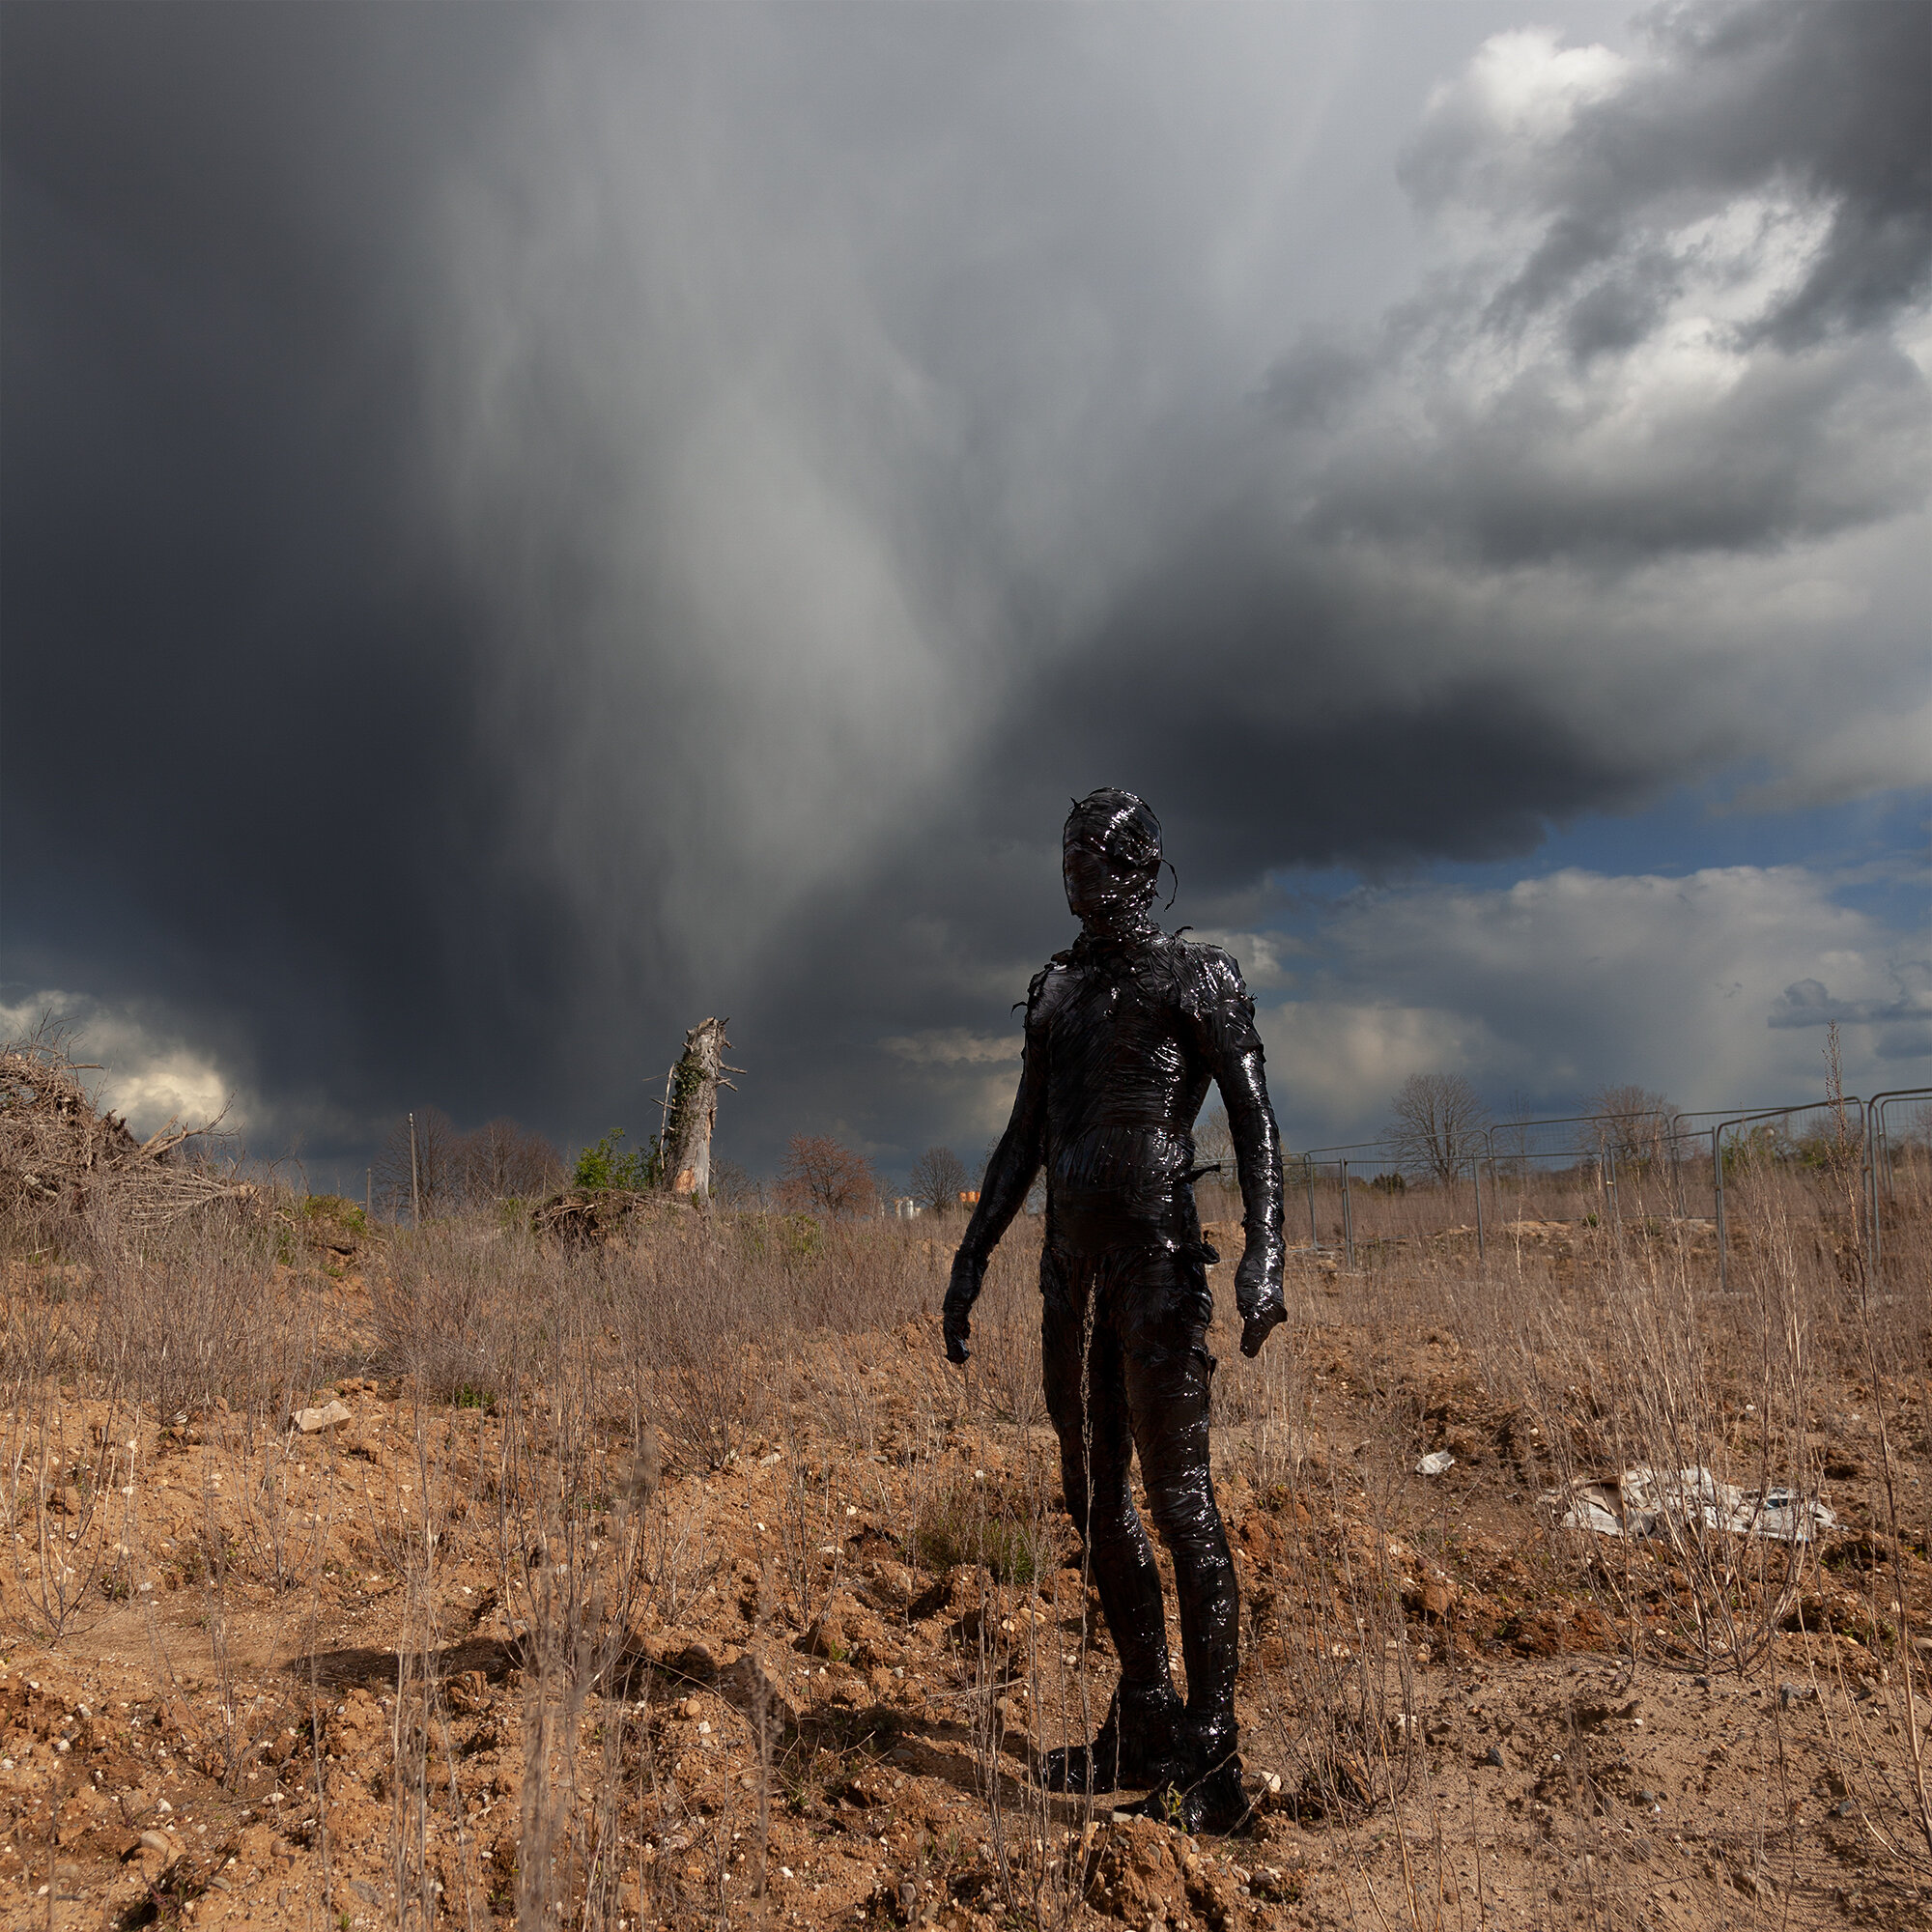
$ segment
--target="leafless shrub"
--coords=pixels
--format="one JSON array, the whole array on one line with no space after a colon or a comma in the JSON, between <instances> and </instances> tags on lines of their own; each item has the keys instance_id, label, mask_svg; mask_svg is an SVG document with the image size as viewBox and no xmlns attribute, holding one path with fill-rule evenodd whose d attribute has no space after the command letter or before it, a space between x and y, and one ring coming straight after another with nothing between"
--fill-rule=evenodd
<instances>
[{"instance_id":1,"label":"leafless shrub","mask_svg":"<svg viewBox=\"0 0 1932 1932\"><path fill-rule=\"evenodd\" d=\"M396 1238L386 1271L372 1285L372 1301L385 1365L435 1399L471 1403L488 1400L504 1387L514 1362L527 1373L540 1373L548 1364L531 1358L532 1338L542 1332L551 1273L531 1237L472 1224L442 1224Z\"/></svg>"},{"instance_id":2,"label":"leafless shrub","mask_svg":"<svg viewBox=\"0 0 1932 1932\"><path fill-rule=\"evenodd\" d=\"M501 1116L470 1131L461 1130L441 1108L430 1106L412 1112L391 1127L372 1168L372 1184L385 1215L394 1221L413 1217L432 1219L488 1207L499 1201L531 1201L551 1194L563 1186L569 1175L554 1143Z\"/></svg>"},{"instance_id":3,"label":"leafless shrub","mask_svg":"<svg viewBox=\"0 0 1932 1932\"><path fill-rule=\"evenodd\" d=\"M1674 1104L1661 1093L1630 1083L1600 1088L1585 1108L1587 1136L1578 1151L1587 1153L1609 1152L1622 1172L1665 1164L1684 1132L1684 1118Z\"/></svg>"},{"instance_id":4,"label":"leafless shrub","mask_svg":"<svg viewBox=\"0 0 1932 1932\"><path fill-rule=\"evenodd\" d=\"M515 1121L498 1116L462 1138L462 1166L464 1190L467 1200L475 1206L502 1200L530 1200L550 1193L562 1185L568 1176L559 1151L548 1138L520 1126Z\"/></svg>"}]
</instances>

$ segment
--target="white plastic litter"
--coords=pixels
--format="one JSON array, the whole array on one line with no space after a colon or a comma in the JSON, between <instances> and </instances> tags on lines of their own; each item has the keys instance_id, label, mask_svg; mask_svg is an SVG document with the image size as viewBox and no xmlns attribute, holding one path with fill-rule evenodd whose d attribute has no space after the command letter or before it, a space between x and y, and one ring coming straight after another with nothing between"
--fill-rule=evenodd
<instances>
[{"instance_id":1,"label":"white plastic litter","mask_svg":"<svg viewBox=\"0 0 1932 1932\"><path fill-rule=\"evenodd\" d=\"M1639 1538L1669 1535L1674 1524L1804 1543L1836 1524L1835 1515L1818 1499L1779 1487L1760 1492L1743 1490L1722 1482L1702 1465L1672 1471L1637 1465L1617 1477L1579 1483L1543 1494L1544 1504L1566 1507L1559 1525L1609 1536Z\"/></svg>"},{"instance_id":2,"label":"white plastic litter","mask_svg":"<svg viewBox=\"0 0 1932 1932\"><path fill-rule=\"evenodd\" d=\"M1439 1475L1455 1464L1456 1458L1447 1450L1439 1450L1424 1455L1416 1466L1416 1472L1425 1476Z\"/></svg>"}]
</instances>

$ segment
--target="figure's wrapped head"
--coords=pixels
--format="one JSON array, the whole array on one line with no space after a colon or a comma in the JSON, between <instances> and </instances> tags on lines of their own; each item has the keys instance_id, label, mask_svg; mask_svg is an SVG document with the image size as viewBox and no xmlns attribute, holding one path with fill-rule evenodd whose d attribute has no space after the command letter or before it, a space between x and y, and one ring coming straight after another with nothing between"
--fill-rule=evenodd
<instances>
[{"instance_id":1,"label":"figure's wrapped head","mask_svg":"<svg viewBox=\"0 0 1932 1932\"><path fill-rule=\"evenodd\" d=\"M1134 793L1104 787L1076 802L1065 823L1063 843L1063 871L1069 909L1083 921L1146 910L1155 895L1162 858L1160 824L1151 810Z\"/></svg>"}]
</instances>

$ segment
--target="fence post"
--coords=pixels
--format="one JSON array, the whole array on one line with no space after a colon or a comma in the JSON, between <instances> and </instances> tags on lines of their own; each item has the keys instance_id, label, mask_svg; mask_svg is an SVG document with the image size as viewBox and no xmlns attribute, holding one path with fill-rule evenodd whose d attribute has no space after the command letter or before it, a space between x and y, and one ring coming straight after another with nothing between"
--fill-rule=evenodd
<instances>
[{"instance_id":1,"label":"fence post","mask_svg":"<svg viewBox=\"0 0 1932 1932\"><path fill-rule=\"evenodd\" d=\"M1354 1270L1351 1200L1349 1179L1349 1164L1345 1156L1340 1159L1340 1177L1341 1180L1346 1264L1351 1274Z\"/></svg>"},{"instance_id":2,"label":"fence post","mask_svg":"<svg viewBox=\"0 0 1932 1932\"><path fill-rule=\"evenodd\" d=\"M1872 1271L1876 1280L1882 1261L1881 1208L1885 1200L1892 1197L1895 1190L1893 1165L1885 1117L1887 1107L1894 1100L1932 1095L1932 1088L1893 1090L1874 1094L1865 1104L1865 1153L1869 1165L1872 1239Z\"/></svg>"},{"instance_id":3,"label":"fence post","mask_svg":"<svg viewBox=\"0 0 1932 1932\"><path fill-rule=\"evenodd\" d=\"M419 1181L416 1136L412 1110L409 1115L411 1156L412 1226L419 1228L420 1218Z\"/></svg>"},{"instance_id":4,"label":"fence post","mask_svg":"<svg viewBox=\"0 0 1932 1932\"><path fill-rule=\"evenodd\" d=\"M1481 1161L1479 1156L1472 1160L1472 1179L1474 1183L1476 1227L1479 1262L1486 1258L1486 1249L1481 1192Z\"/></svg>"},{"instance_id":5,"label":"fence post","mask_svg":"<svg viewBox=\"0 0 1932 1932\"><path fill-rule=\"evenodd\" d=\"M1712 1129L1715 1200L1715 1214L1718 1253L1719 1289L1721 1294L1726 1285L1726 1238L1725 1205L1721 1152L1721 1136L1724 1123L1719 1122Z\"/></svg>"},{"instance_id":6,"label":"fence post","mask_svg":"<svg viewBox=\"0 0 1932 1932\"><path fill-rule=\"evenodd\" d=\"M1883 1131L1883 1101L1875 1100L1866 1104L1862 1151L1865 1170L1872 1281L1875 1287L1880 1278L1882 1263L1882 1241L1880 1219L1879 1151L1875 1134Z\"/></svg>"},{"instance_id":7,"label":"fence post","mask_svg":"<svg viewBox=\"0 0 1932 1932\"><path fill-rule=\"evenodd\" d=\"M1304 1156L1304 1161L1312 1248L1318 1250L1321 1246L1317 1219L1317 1207L1315 1181L1315 1164L1311 1156Z\"/></svg>"}]
</instances>

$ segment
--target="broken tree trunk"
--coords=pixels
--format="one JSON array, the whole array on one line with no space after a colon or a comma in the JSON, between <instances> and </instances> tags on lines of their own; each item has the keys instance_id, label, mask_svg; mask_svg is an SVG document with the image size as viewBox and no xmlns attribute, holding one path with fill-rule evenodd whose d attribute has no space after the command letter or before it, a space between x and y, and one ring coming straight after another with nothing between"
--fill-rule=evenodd
<instances>
[{"instance_id":1,"label":"broken tree trunk","mask_svg":"<svg viewBox=\"0 0 1932 1932\"><path fill-rule=\"evenodd\" d=\"M724 1059L726 1021L709 1017L688 1032L683 1052L672 1074L662 1142L662 1172L674 1195L696 1199L708 1198L710 1190L710 1147L716 1121L719 1086L730 1086Z\"/></svg>"}]
</instances>

